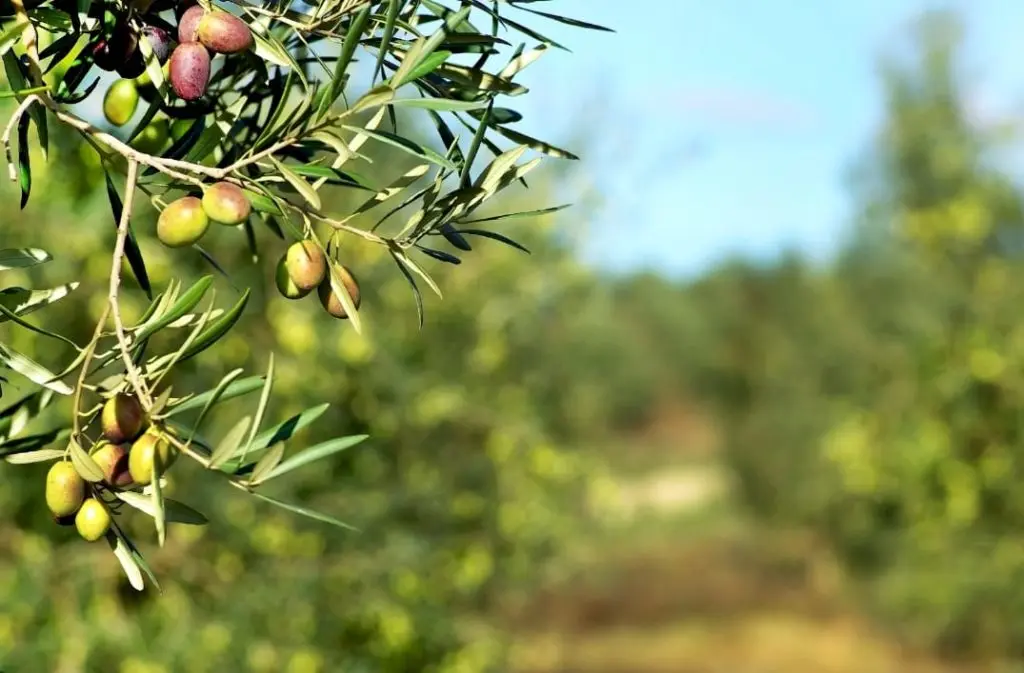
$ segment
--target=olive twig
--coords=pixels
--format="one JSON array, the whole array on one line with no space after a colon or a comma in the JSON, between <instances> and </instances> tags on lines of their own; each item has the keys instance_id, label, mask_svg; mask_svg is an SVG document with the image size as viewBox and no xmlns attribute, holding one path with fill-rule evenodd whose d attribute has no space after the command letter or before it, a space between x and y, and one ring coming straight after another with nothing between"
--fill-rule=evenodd
<instances>
[{"instance_id":1,"label":"olive twig","mask_svg":"<svg viewBox=\"0 0 1024 673\"><path fill-rule=\"evenodd\" d=\"M102 310L92 337L86 349L79 376L75 389L73 405L76 412L73 416L73 436L77 437L81 431L79 417L82 393L85 387L85 380L94 354L99 341L102 336L103 328L109 315L110 307L108 302Z\"/></svg>"},{"instance_id":2,"label":"olive twig","mask_svg":"<svg viewBox=\"0 0 1024 673\"><path fill-rule=\"evenodd\" d=\"M108 300L112 315L119 348L126 368L126 374L131 384L147 411L152 407L153 402L142 378L132 359L119 305L119 289L126 242L128 234L138 173L138 162L129 158L127 178L125 184L125 190L111 267Z\"/></svg>"}]
</instances>

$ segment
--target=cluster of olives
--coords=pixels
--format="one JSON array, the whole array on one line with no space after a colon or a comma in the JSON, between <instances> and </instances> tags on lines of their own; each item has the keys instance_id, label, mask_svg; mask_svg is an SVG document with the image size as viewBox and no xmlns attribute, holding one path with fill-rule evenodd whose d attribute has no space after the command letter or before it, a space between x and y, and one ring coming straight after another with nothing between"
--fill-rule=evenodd
<instances>
[{"instance_id":1,"label":"cluster of olives","mask_svg":"<svg viewBox=\"0 0 1024 673\"><path fill-rule=\"evenodd\" d=\"M204 189L203 197L189 196L182 197L169 204L161 213L158 219L156 231L158 239L166 246L174 248L189 246L199 241L208 230L212 221L227 226L236 226L246 221L251 213L251 204L242 189L233 183L222 181Z\"/></svg>"},{"instance_id":2,"label":"cluster of olives","mask_svg":"<svg viewBox=\"0 0 1024 673\"><path fill-rule=\"evenodd\" d=\"M295 300L303 298L315 289L321 304L328 314L339 319L345 319L349 317L344 306L332 290L327 258L319 246L311 240L304 240L291 245L277 263L275 277L277 288L284 297ZM349 269L339 265L337 271L357 310L361 301L360 290L357 282Z\"/></svg>"},{"instance_id":3,"label":"cluster of olives","mask_svg":"<svg viewBox=\"0 0 1024 673\"><path fill-rule=\"evenodd\" d=\"M247 24L236 16L221 10L207 11L193 0L184 0L176 5L178 20L176 47L170 33L155 23L161 21L155 16L143 17L138 24L133 24L125 17L112 17L106 21L112 26L109 34L96 40L92 46L93 61L102 69L117 72L122 78L111 85L105 94L103 109L106 119L115 126L123 126L133 117L139 102L139 87L151 85L139 40L146 40L169 80L175 93L183 100L195 102L205 94L210 79L211 54L233 54L249 50L253 44L253 36Z\"/></svg>"},{"instance_id":4,"label":"cluster of olives","mask_svg":"<svg viewBox=\"0 0 1024 673\"><path fill-rule=\"evenodd\" d=\"M178 97L188 101L196 100L203 96L209 81L212 54L232 54L244 52L253 46L253 37L247 24L236 16L221 10L208 11L198 4L182 3L177 7L188 7L180 14L178 26L178 45L170 56L169 71L171 84Z\"/></svg>"},{"instance_id":5,"label":"cluster of olives","mask_svg":"<svg viewBox=\"0 0 1024 673\"><path fill-rule=\"evenodd\" d=\"M152 484L154 473L154 463L158 460L163 469L169 468L178 457L162 429L149 423L138 400L131 395L119 394L108 400L103 407L101 419L103 437L90 448L90 456L103 473L103 487L109 489L131 489ZM106 534L111 524L111 516L108 507L87 484L70 461L62 460L52 466L47 475L45 493L46 504L59 525L74 524L80 536L89 541L96 541Z\"/></svg>"}]
</instances>

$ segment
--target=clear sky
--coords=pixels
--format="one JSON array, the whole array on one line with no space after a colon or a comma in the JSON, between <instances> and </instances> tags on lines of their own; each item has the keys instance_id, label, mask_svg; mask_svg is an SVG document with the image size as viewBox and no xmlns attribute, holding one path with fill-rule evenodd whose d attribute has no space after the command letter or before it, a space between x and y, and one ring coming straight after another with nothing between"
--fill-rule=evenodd
<instances>
[{"instance_id":1,"label":"clear sky","mask_svg":"<svg viewBox=\"0 0 1024 673\"><path fill-rule=\"evenodd\" d=\"M903 38L907 22L923 9L952 6L966 9L968 64L981 72L971 101L982 114L1003 115L1017 107L1024 82L1024 3L1019 0L973 0L957 3L916 0L656 0L633 4L607 0L556 0L536 6L548 11L585 19L614 28L617 34L583 31L532 17L529 23L572 49L573 53L551 52L519 77L531 93L508 102L527 116L520 128L551 140L565 140L591 123L597 146L588 148L581 167L603 195L604 205L590 226L587 254L594 262L620 269L650 266L670 273L691 275L729 254L770 255L785 245L794 245L817 257L826 256L842 238L850 206L843 176L879 121L881 106L876 70L877 55Z\"/></svg>"}]
</instances>

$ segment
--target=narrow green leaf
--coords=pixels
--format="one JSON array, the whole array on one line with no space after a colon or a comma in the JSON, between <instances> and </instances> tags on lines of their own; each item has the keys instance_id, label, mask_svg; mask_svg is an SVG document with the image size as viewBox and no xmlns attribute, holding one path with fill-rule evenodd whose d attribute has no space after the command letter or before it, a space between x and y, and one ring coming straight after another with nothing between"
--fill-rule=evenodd
<instances>
[{"instance_id":1,"label":"narrow green leaf","mask_svg":"<svg viewBox=\"0 0 1024 673\"><path fill-rule=\"evenodd\" d=\"M71 395L73 391L71 387L59 379L51 372L26 356L12 350L4 344L0 344L0 363L27 378L38 385L43 386L61 395Z\"/></svg>"},{"instance_id":2,"label":"narrow green leaf","mask_svg":"<svg viewBox=\"0 0 1024 673\"><path fill-rule=\"evenodd\" d=\"M261 424L264 418L273 386L274 378L274 366L275 362L273 353L270 353L268 360L268 365L266 374L264 380L264 386L257 407L256 413L250 429L250 433L247 440L243 451L241 460L244 462L245 454L251 447Z\"/></svg>"},{"instance_id":3,"label":"narrow green leaf","mask_svg":"<svg viewBox=\"0 0 1024 673\"><path fill-rule=\"evenodd\" d=\"M235 424L218 444L211 455L210 462L210 467L216 469L225 463L236 451L240 447L251 422L251 418L248 416L242 418Z\"/></svg>"},{"instance_id":4,"label":"narrow green leaf","mask_svg":"<svg viewBox=\"0 0 1024 673\"><path fill-rule=\"evenodd\" d=\"M189 434L189 442L198 430L208 414L211 408L218 403L231 384L243 371L240 367L224 376L208 397Z\"/></svg>"},{"instance_id":5,"label":"narrow green leaf","mask_svg":"<svg viewBox=\"0 0 1024 673\"><path fill-rule=\"evenodd\" d=\"M284 164L275 158L271 157L272 162L285 180L295 188L299 193L314 209L319 210L322 206L320 197L317 191L308 183Z\"/></svg>"},{"instance_id":6,"label":"narrow green leaf","mask_svg":"<svg viewBox=\"0 0 1024 673\"><path fill-rule=\"evenodd\" d=\"M402 107L422 109L427 109L439 111L464 111L475 110L486 106L488 101L461 101L448 99L428 98L404 98L392 100L389 104L395 107Z\"/></svg>"},{"instance_id":7,"label":"narrow green leaf","mask_svg":"<svg viewBox=\"0 0 1024 673\"><path fill-rule=\"evenodd\" d=\"M342 93L348 67L351 62L364 31L372 10L372 5L367 3L351 20L342 45L342 49L336 62L334 74L324 99L326 109L335 102Z\"/></svg>"},{"instance_id":8,"label":"narrow green leaf","mask_svg":"<svg viewBox=\"0 0 1024 673\"><path fill-rule=\"evenodd\" d=\"M28 132L31 121L30 115L24 115L19 119L17 136L18 142L18 178L21 195L20 206L23 210L28 202L30 196L32 183L31 171L30 148L28 142Z\"/></svg>"},{"instance_id":9,"label":"narrow green leaf","mask_svg":"<svg viewBox=\"0 0 1024 673\"><path fill-rule=\"evenodd\" d=\"M256 464L252 471L249 481L251 485L255 486L261 483L267 475L279 465L283 457L284 451L284 443L278 443L271 447L261 458Z\"/></svg>"},{"instance_id":10,"label":"narrow green leaf","mask_svg":"<svg viewBox=\"0 0 1024 673\"><path fill-rule=\"evenodd\" d=\"M357 445L367 439L369 435L355 435L332 439L302 450L280 464L266 475L262 481L268 481L315 461L323 459Z\"/></svg>"},{"instance_id":11,"label":"narrow green leaf","mask_svg":"<svg viewBox=\"0 0 1024 673\"><path fill-rule=\"evenodd\" d=\"M284 502L255 491L251 491L252 495L276 506L300 515L347 530L358 532L358 529L335 518L325 514L296 505Z\"/></svg>"},{"instance_id":12,"label":"narrow green leaf","mask_svg":"<svg viewBox=\"0 0 1024 673\"><path fill-rule=\"evenodd\" d=\"M0 271L18 268L25 268L50 261L52 258L50 254L44 250L36 248L23 248L19 249L0 249Z\"/></svg>"},{"instance_id":13,"label":"narrow green leaf","mask_svg":"<svg viewBox=\"0 0 1024 673\"><path fill-rule=\"evenodd\" d=\"M182 362L194 356L212 346L231 329L240 317L250 297L250 290L246 289L240 299L230 310L199 334L192 344L182 355L178 362Z\"/></svg>"},{"instance_id":14,"label":"narrow green leaf","mask_svg":"<svg viewBox=\"0 0 1024 673\"><path fill-rule=\"evenodd\" d=\"M74 438L69 443L69 448L71 461L76 471L84 480L95 483L102 482L104 478L103 471L81 446L78 443Z\"/></svg>"},{"instance_id":15,"label":"narrow green leaf","mask_svg":"<svg viewBox=\"0 0 1024 673\"><path fill-rule=\"evenodd\" d=\"M79 282L73 282L48 289L31 291L24 288L12 287L0 290L0 306L4 306L11 312L22 317L31 313L36 310L57 302L64 298L79 287ZM5 322L8 318L0 317L0 323Z\"/></svg>"},{"instance_id":16,"label":"narrow green leaf","mask_svg":"<svg viewBox=\"0 0 1024 673\"><path fill-rule=\"evenodd\" d=\"M13 464L25 464L52 461L63 457L65 451L58 449L42 449L38 450L9 455L5 457L6 462Z\"/></svg>"},{"instance_id":17,"label":"narrow green leaf","mask_svg":"<svg viewBox=\"0 0 1024 673\"><path fill-rule=\"evenodd\" d=\"M107 534L107 540L115 556L120 563L128 579L131 586L138 591L143 591L144 587L144 582L142 577L142 573L133 553L128 547L125 541L113 531Z\"/></svg>"},{"instance_id":18,"label":"narrow green leaf","mask_svg":"<svg viewBox=\"0 0 1024 673\"><path fill-rule=\"evenodd\" d=\"M218 402L233 399L250 393L262 388L263 380L261 376L255 376L232 382L227 388L222 391L215 390L200 394L170 408L166 415L168 417L199 408L209 403L212 399L216 398L211 407Z\"/></svg>"},{"instance_id":19,"label":"narrow green leaf","mask_svg":"<svg viewBox=\"0 0 1024 673\"><path fill-rule=\"evenodd\" d=\"M201 300L213 283L213 277L208 275L201 278L194 284L165 312L158 318L149 324L144 324L135 336L137 341L142 341L180 318L193 309Z\"/></svg>"},{"instance_id":20,"label":"narrow green leaf","mask_svg":"<svg viewBox=\"0 0 1024 673\"><path fill-rule=\"evenodd\" d=\"M164 512L167 523L177 523L189 525L204 525L208 523L208 518L200 512L185 504L169 498L164 498ZM117 498L151 517L155 517L155 512L151 498L136 492L128 491L114 492Z\"/></svg>"}]
</instances>

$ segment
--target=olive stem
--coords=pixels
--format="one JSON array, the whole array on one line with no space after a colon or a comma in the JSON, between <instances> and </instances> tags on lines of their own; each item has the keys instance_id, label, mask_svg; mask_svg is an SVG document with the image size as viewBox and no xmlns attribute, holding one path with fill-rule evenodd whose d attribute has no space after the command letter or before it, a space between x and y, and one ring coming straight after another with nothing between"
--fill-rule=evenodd
<instances>
[{"instance_id":1,"label":"olive stem","mask_svg":"<svg viewBox=\"0 0 1024 673\"><path fill-rule=\"evenodd\" d=\"M98 320L92 338L87 346L85 355L75 389L74 401L73 401L75 413L73 417L73 437L79 436L80 432L80 423L79 418L82 393L85 387L85 381L89 367L99 341L102 335L103 328L109 315L110 307L108 302L104 307Z\"/></svg>"},{"instance_id":2,"label":"olive stem","mask_svg":"<svg viewBox=\"0 0 1024 673\"><path fill-rule=\"evenodd\" d=\"M127 178L125 184L125 190L111 268L108 299L112 315L119 348L126 368L126 373L133 388L147 411L152 407L153 402L141 376L132 359L119 305L119 289L126 242L128 235L138 173L138 163L129 157Z\"/></svg>"}]
</instances>

